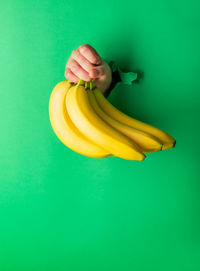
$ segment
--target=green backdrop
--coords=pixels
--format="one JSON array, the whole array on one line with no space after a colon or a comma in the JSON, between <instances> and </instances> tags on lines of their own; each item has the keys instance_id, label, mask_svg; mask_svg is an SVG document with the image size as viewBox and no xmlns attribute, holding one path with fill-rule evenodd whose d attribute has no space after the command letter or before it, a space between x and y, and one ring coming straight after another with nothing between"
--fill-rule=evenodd
<instances>
[{"instance_id":1,"label":"green backdrop","mask_svg":"<svg viewBox=\"0 0 200 271\"><path fill-rule=\"evenodd\" d=\"M0 88L1 92L0 105L0 232L0 270L5 271L29 270L110 271L128 270L191 271L200 270L200 217L199 152L200 45L200 2L196 0L128 1L62 1L31 1L7 0L0 3ZM50 94L54 86L64 79L64 69L71 52L83 43L90 43L104 59L116 61L123 71L138 71L141 79L131 86L118 84L108 99L121 110L141 120L154 125L170 133L177 141L176 147L170 150L149 154L144 162L128 161L113 157L102 159L93 159L82 156L70 150L61 143L55 135L50 125L48 113L48 106Z\"/></svg>"}]
</instances>

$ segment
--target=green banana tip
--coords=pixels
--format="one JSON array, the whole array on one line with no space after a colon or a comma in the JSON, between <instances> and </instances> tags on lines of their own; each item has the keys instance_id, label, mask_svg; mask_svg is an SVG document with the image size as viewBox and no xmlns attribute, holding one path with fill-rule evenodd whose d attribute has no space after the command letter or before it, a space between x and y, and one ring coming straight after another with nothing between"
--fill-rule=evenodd
<instances>
[{"instance_id":1,"label":"green banana tip","mask_svg":"<svg viewBox=\"0 0 200 271\"><path fill-rule=\"evenodd\" d=\"M87 82L89 81L84 81L83 79L79 79L78 84L77 82L76 87L80 86L80 85L84 86L86 90L91 89L89 90L94 90L96 88L96 84L95 81L91 81Z\"/></svg>"}]
</instances>

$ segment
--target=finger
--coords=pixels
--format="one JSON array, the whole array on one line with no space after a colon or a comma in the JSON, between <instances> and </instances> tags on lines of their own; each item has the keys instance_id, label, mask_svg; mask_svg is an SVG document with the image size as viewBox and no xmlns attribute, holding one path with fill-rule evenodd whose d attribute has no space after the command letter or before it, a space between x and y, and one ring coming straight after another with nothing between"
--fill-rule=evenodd
<instances>
[{"instance_id":1,"label":"finger","mask_svg":"<svg viewBox=\"0 0 200 271\"><path fill-rule=\"evenodd\" d=\"M69 68L70 68L73 73L79 78L85 81L90 81L90 79L89 74L76 62L73 58L71 59L70 60L67 66Z\"/></svg>"},{"instance_id":2,"label":"finger","mask_svg":"<svg viewBox=\"0 0 200 271\"><path fill-rule=\"evenodd\" d=\"M104 67L103 66L99 66L94 68L89 72L89 76L92 78L98 78L105 74Z\"/></svg>"},{"instance_id":3,"label":"finger","mask_svg":"<svg viewBox=\"0 0 200 271\"><path fill-rule=\"evenodd\" d=\"M100 63L101 65L101 58L94 48L91 46L87 44L83 44L85 45L81 45L78 49L80 52L90 63L99 65Z\"/></svg>"},{"instance_id":4,"label":"finger","mask_svg":"<svg viewBox=\"0 0 200 271\"><path fill-rule=\"evenodd\" d=\"M68 67L65 71L65 75L66 79L67 79L72 82L77 83L78 83L79 79Z\"/></svg>"},{"instance_id":5,"label":"finger","mask_svg":"<svg viewBox=\"0 0 200 271\"><path fill-rule=\"evenodd\" d=\"M73 50L71 57L85 70L89 73L91 69L93 69L94 66L78 51L80 50Z\"/></svg>"}]
</instances>

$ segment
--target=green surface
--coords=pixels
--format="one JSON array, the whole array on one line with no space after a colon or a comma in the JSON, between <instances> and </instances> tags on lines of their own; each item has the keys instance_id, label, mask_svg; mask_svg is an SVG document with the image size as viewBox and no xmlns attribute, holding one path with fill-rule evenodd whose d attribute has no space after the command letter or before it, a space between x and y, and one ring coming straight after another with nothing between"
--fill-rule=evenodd
<instances>
[{"instance_id":1,"label":"green surface","mask_svg":"<svg viewBox=\"0 0 200 271\"><path fill-rule=\"evenodd\" d=\"M150 271L200 271L200 227L199 142L200 130L199 125L200 73L200 19L199 15L200 5L198 0L184 1L102 1L98 2L84 1L29 1L7 0L0 3L0 80L1 84L0 117L1 130L0 139L0 267L1 271L30 271L34 270L57 271L119 271L123 270ZM84 157L68 149L56 137L50 125L48 114L48 104L51 91L58 82L64 80L64 68L72 50L84 43L92 44L103 58L116 61L123 70L140 72L140 80L132 86L123 86L119 84L109 97L110 101L123 111L139 119L154 125L170 133L177 141L176 148L157 153L149 154L144 162L127 161L112 157L100 160Z\"/></svg>"}]
</instances>

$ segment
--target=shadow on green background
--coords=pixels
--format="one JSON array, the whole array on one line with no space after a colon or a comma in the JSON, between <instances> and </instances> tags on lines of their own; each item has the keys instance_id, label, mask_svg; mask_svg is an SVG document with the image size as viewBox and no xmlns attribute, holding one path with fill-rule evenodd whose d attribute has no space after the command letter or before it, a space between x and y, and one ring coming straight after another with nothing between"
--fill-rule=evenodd
<instances>
[{"instance_id":1,"label":"shadow on green background","mask_svg":"<svg viewBox=\"0 0 200 271\"><path fill-rule=\"evenodd\" d=\"M2 271L33 270L88 270L102 271L123 270L196 271L200 269L199 148L199 109L200 87L199 72L200 68L199 1L109 1L96 3L75 1L29 1L11 0L0 4L0 50L1 68L0 72L1 84L0 115L1 130L0 141L1 146L0 161L0 267ZM116 61L122 70L139 71L144 74L140 81L130 86L117 85L108 99L120 109L136 118L154 125L170 133L177 141L176 148L162 152L149 154L144 162L127 161L113 157L98 160L81 156L65 147L56 137L50 125L48 113L48 104L51 91L58 82L64 80L64 68L72 50L84 43L88 43L95 47L103 58Z\"/></svg>"}]
</instances>

